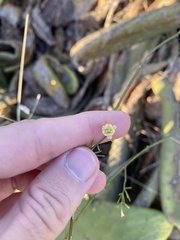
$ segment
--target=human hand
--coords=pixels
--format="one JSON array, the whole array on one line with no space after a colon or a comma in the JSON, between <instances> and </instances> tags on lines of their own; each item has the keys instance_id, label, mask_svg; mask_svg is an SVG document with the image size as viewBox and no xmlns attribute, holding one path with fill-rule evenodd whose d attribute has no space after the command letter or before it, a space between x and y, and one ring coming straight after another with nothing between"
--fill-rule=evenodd
<instances>
[{"instance_id":1,"label":"human hand","mask_svg":"<svg viewBox=\"0 0 180 240\"><path fill-rule=\"evenodd\" d=\"M109 120L111 124L115 124L117 128L113 138L117 138L122 136L128 131L130 123L129 117L125 113L117 111L112 112L102 111L92 112L94 111L79 114L72 116L48 119L31 120L27 120L5 126L0 128L0 230L0 240L7 240L15 239L22 240L30 240L43 239L47 240L54 239L60 234L81 202L85 193L94 194L100 191L104 188L106 180L104 175L99 169L99 162L95 154L90 150L84 146L90 146L92 142L95 143L99 142L103 137L101 129L104 124ZM19 189L21 193L14 193L14 189Z\"/></svg>"}]
</instances>

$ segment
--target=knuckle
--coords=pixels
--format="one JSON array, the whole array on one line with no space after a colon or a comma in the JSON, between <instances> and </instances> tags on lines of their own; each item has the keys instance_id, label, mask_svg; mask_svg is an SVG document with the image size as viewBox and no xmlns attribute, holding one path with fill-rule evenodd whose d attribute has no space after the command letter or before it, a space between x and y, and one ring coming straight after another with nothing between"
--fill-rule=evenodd
<instances>
[{"instance_id":1,"label":"knuckle","mask_svg":"<svg viewBox=\"0 0 180 240\"><path fill-rule=\"evenodd\" d=\"M67 224L68 218L67 219L68 214L68 210L72 209L71 208L71 202L68 195L67 191L61 190L56 191L52 186L51 190L50 188L43 187L39 185L40 186L33 186L29 189L29 193L31 200L31 207L35 213L38 217L45 225L49 230L53 231L54 223L56 222L60 226L63 228Z\"/></svg>"}]
</instances>

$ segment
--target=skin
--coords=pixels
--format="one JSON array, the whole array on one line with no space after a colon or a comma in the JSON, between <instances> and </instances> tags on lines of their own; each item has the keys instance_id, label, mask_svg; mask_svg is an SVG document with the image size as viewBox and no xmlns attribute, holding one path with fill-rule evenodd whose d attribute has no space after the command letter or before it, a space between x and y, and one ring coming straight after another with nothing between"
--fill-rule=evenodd
<instances>
[{"instance_id":1,"label":"skin","mask_svg":"<svg viewBox=\"0 0 180 240\"><path fill-rule=\"evenodd\" d=\"M27 239L42 239L49 240L54 239L61 233L71 217L81 202L85 193L94 194L99 192L105 187L106 181L106 177L99 169L99 162L95 154L89 148L85 147L98 142L103 138L102 130L102 126L109 122L117 127L113 139L121 137L128 131L130 124L130 120L127 114L117 111L92 111L66 117L62 117L50 119L27 120L1 127L0 142L0 228L0 240L10 240L15 238L20 240ZM19 189L21 192L15 194L13 189Z\"/></svg>"}]
</instances>

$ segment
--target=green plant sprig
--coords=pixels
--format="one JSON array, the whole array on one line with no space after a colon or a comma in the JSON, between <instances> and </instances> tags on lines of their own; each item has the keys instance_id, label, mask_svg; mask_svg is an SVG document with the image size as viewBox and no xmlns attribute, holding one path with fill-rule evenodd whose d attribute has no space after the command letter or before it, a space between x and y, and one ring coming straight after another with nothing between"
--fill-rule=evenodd
<instances>
[{"instance_id":1,"label":"green plant sprig","mask_svg":"<svg viewBox=\"0 0 180 240\"><path fill-rule=\"evenodd\" d=\"M100 150L99 144L101 144L107 137L110 140L112 140L112 137L115 132L116 126L109 123L108 123L103 126L102 127L102 132L104 136L102 138L97 144L92 144L89 148L93 151L96 147L97 149L98 150L93 152L98 156L102 156L104 155L99 155L100 152L101 154L101 148ZM72 231L74 223L74 216L72 216L70 221L69 230L67 234L66 235L65 239L72 240ZM86 204L84 210L83 209L82 210L78 215L78 216L75 221L77 221L78 218L85 209L87 208L89 204L93 201L92 200L91 198L91 202L90 201L87 206ZM95 199L95 194L94 197Z\"/></svg>"},{"instance_id":2,"label":"green plant sprig","mask_svg":"<svg viewBox=\"0 0 180 240\"><path fill-rule=\"evenodd\" d=\"M158 145L175 135L180 129L176 129L178 130L172 132L172 133L167 135L160 140L154 143L147 146L142 150L134 156L130 158L124 163L121 165L117 167L107 176L107 180L106 187L106 189L113 180L116 176L117 177L123 170L125 174L125 177L123 185L123 191L124 193L119 194L121 198L120 207L122 210L122 216L123 214L123 208L124 206L128 208L130 207L125 203L125 199L128 199L130 202L130 198L129 195L127 191L128 190L131 188L127 187L126 186L127 177L126 172L126 168L139 157L147 152L152 148ZM89 199L85 205L78 214L74 220L74 224L76 224L77 221L81 215L92 202L94 200L97 198L98 194L95 194ZM67 239L68 234L67 232L65 240ZM123 197L123 202L122 200Z\"/></svg>"},{"instance_id":3,"label":"green plant sprig","mask_svg":"<svg viewBox=\"0 0 180 240\"><path fill-rule=\"evenodd\" d=\"M118 204L120 205L120 209L121 217L124 217L125 215L123 209L123 207L125 207L129 209L130 208L129 205L126 204L126 198L130 203L131 201L129 194L127 190L129 190L133 188L131 187L126 187L127 179L127 168L125 168L124 171L124 176L123 189L121 193L119 193L119 197L117 203Z\"/></svg>"}]
</instances>

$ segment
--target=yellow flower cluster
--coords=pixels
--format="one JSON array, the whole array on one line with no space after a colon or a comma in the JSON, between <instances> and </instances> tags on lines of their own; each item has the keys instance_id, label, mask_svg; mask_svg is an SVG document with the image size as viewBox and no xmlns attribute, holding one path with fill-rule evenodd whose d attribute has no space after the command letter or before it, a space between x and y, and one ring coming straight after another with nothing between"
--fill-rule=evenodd
<instances>
[{"instance_id":1,"label":"yellow flower cluster","mask_svg":"<svg viewBox=\"0 0 180 240\"><path fill-rule=\"evenodd\" d=\"M106 124L102 126L102 132L104 136L105 136L110 140L111 140L114 133L115 133L116 125L108 124Z\"/></svg>"}]
</instances>

